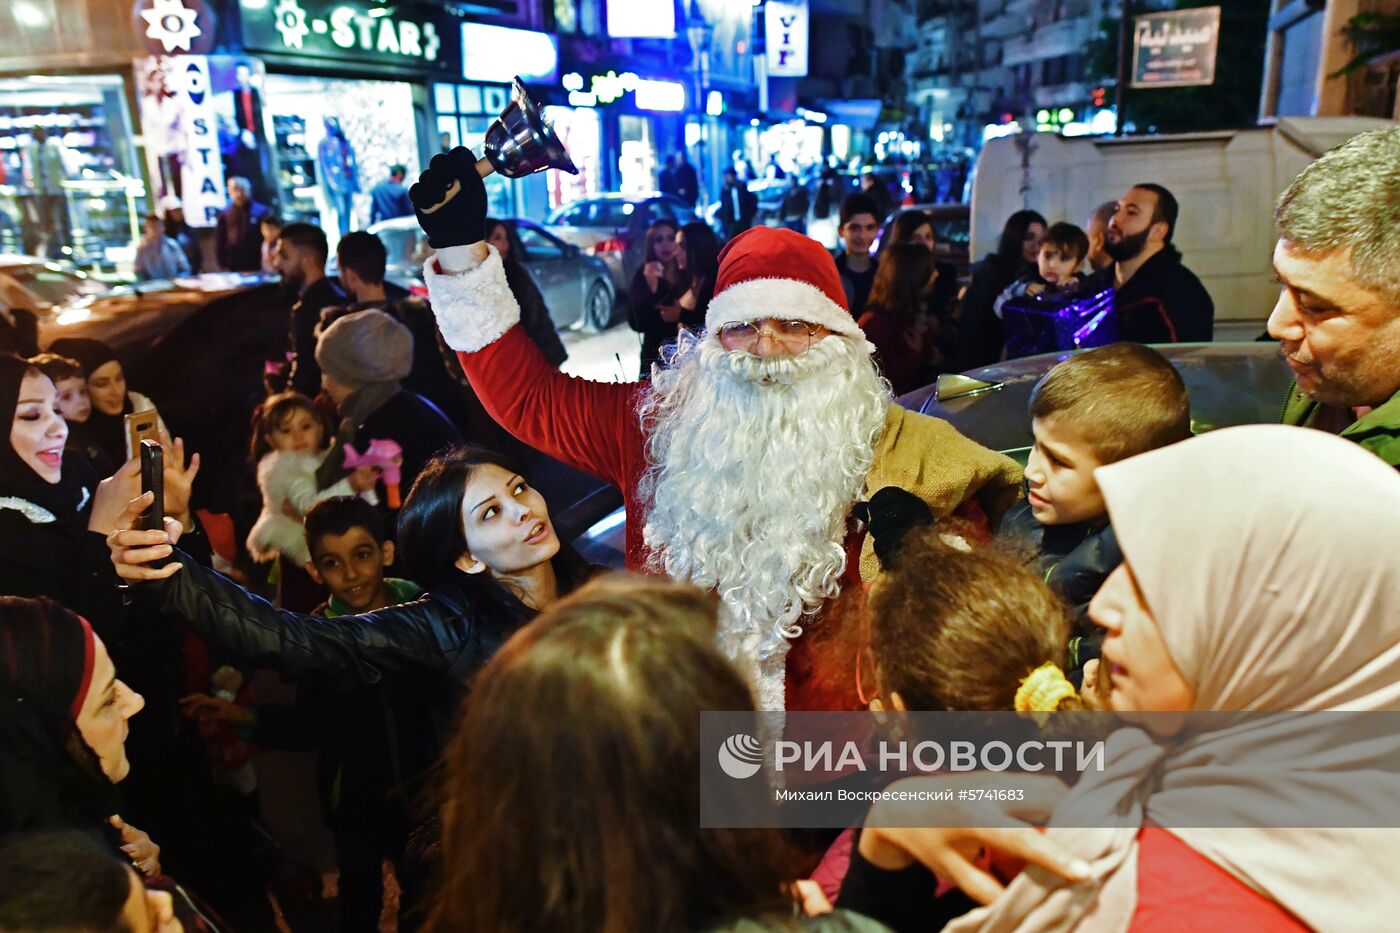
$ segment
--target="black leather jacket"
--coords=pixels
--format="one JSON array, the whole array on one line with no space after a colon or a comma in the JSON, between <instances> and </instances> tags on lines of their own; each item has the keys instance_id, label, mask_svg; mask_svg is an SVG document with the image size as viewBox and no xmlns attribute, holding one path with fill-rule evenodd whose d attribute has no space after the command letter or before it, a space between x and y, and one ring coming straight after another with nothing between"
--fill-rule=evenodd
<instances>
[{"instance_id":1,"label":"black leather jacket","mask_svg":"<svg viewBox=\"0 0 1400 933\"><path fill-rule=\"evenodd\" d=\"M524 609L514 618L479 611L463 588L448 583L414 601L359 615L329 619L280 610L214 571L200 565L177 549L173 557L183 569L167 579L132 585L131 600L183 620L192 630L228 655L255 666L273 669L292 680L312 675L339 687L378 683L385 674L422 672L427 667L464 686L509 636L533 615Z\"/></svg>"}]
</instances>

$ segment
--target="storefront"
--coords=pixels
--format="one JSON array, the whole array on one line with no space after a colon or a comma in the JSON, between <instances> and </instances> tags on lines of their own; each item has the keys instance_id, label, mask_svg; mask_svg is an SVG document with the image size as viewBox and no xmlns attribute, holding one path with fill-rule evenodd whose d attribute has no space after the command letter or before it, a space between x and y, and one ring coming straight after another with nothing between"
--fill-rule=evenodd
<instances>
[{"instance_id":1,"label":"storefront","mask_svg":"<svg viewBox=\"0 0 1400 933\"><path fill-rule=\"evenodd\" d=\"M563 182L550 192L552 206L605 190L633 194L657 191L665 157L686 145L685 115L689 93L686 83L664 77L594 65L565 71L558 85L544 92L549 103L545 114L553 121L582 175L574 183Z\"/></svg>"},{"instance_id":2,"label":"storefront","mask_svg":"<svg viewBox=\"0 0 1400 933\"><path fill-rule=\"evenodd\" d=\"M119 73L0 78L0 251L69 259L84 264L111 264L131 245L145 205L126 96L126 76Z\"/></svg>"}]
</instances>

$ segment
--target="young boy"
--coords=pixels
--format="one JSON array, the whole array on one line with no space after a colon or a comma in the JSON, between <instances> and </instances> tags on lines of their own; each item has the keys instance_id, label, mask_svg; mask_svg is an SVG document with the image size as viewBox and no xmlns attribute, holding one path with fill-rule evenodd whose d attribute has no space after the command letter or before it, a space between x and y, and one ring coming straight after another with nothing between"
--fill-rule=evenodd
<instances>
[{"instance_id":1,"label":"young boy","mask_svg":"<svg viewBox=\"0 0 1400 933\"><path fill-rule=\"evenodd\" d=\"M844 251L835 259L852 316L859 320L871 290L877 267L877 261L871 254L871 247L878 232L881 220L874 199L858 192L847 197L841 205L839 233Z\"/></svg>"},{"instance_id":2,"label":"young boy","mask_svg":"<svg viewBox=\"0 0 1400 933\"><path fill-rule=\"evenodd\" d=\"M93 440L86 426L92 411L86 376L82 367L77 361L54 353L42 353L30 359L31 363L48 376L55 386L59 411L69 426L69 434L65 447L66 453L83 461L97 479L105 478L113 473L120 464L111 463L109 458Z\"/></svg>"},{"instance_id":3,"label":"young boy","mask_svg":"<svg viewBox=\"0 0 1400 933\"><path fill-rule=\"evenodd\" d=\"M1033 388L1030 405L1034 443L1026 468L1027 498L1007 512L999 535L1029 540L1042 557L1046 581L1075 611L1078 618L1075 669L1097 654L1097 628L1087 621L1086 607L1103 581L1122 560L1094 474L1096 468L1191 437L1190 405L1185 385L1175 368L1158 352L1141 344L1118 343L1076 354L1052 368Z\"/></svg>"},{"instance_id":4,"label":"young boy","mask_svg":"<svg viewBox=\"0 0 1400 933\"><path fill-rule=\"evenodd\" d=\"M1089 244L1087 234L1077 226L1060 221L1049 228L1041 244L1037 258L1037 269L1014 282L999 295L992 308L997 317L1003 317L1003 307L1007 301L1025 297L1051 299L1075 294L1086 277L1078 272L1088 256Z\"/></svg>"},{"instance_id":5,"label":"young boy","mask_svg":"<svg viewBox=\"0 0 1400 933\"><path fill-rule=\"evenodd\" d=\"M422 790L425 776L441 752L443 728L451 712L450 699L408 678L386 678L377 686L345 689L309 680L298 684L295 706L265 704L249 710L200 695L182 701L194 717L235 721L249 741L265 749L321 751L316 776L324 821L334 835L337 852L341 930L378 929L383 897L382 861L387 858L400 868L407 839L422 820L414 806ZM330 599L315 612L330 619L349 614L361 614L417 598L422 590L410 581L384 576L394 558L394 544L384 539L381 519L373 506L358 497L336 497L317 504L304 518L310 558L305 570L330 591Z\"/></svg>"}]
</instances>

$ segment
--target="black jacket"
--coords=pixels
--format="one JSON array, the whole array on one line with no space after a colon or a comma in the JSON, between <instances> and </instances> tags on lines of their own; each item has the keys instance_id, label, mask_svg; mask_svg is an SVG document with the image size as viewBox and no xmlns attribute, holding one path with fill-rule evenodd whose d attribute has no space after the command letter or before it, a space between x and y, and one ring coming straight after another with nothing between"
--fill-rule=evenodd
<instances>
[{"instance_id":1,"label":"black jacket","mask_svg":"<svg viewBox=\"0 0 1400 933\"><path fill-rule=\"evenodd\" d=\"M266 205L251 201L245 212L238 212L231 204L217 216L215 238L215 252L218 263L224 271L247 272L257 272L261 270L262 256L262 238L259 225L262 218L272 213ZM242 229L235 234L234 228L241 215Z\"/></svg>"},{"instance_id":2,"label":"black jacket","mask_svg":"<svg viewBox=\"0 0 1400 933\"><path fill-rule=\"evenodd\" d=\"M714 277L708 278L701 290L694 309L690 311L682 311L680 322L666 322L661 315L660 306L676 303L683 290L665 279L658 280L658 290L652 293L641 269L633 275L630 291L629 326L642 335L639 379L645 380L650 378L652 364L661 360L661 350L664 345L677 339L680 325L692 330L702 329L709 303L713 296Z\"/></svg>"},{"instance_id":3,"label":"black jacket","mask_svg":"<svg viewBox=\"0 0 1400 933\"><path fill-rule=\"evenodd\" d=\"M1025 270L1026 264L1020 261L1009 261L992 252L973 267L970 282L962 302L962 312L959 321L959 353L954 365L958 372L992 364L1000 361L1003 355L1005 340L1003 325L994 312L994 304L999 294Z\"/></svg>"},{"instance_id":4,"label":"black jacket","mask_svg":"<svg viewBox=\"0 0 1400 933\"><path fill-rule=\"evenodd\" d=\"M1085 523L1045 526L1034 519L1028 502L1023 500L1010 509L1002 519L999 535L1019 538L1033 544L1041 556L1044 579L1054 592L1074 610L1076 625L1071 641L1071 664L1075 671L1081 670L1086 661L1098 656L1098 647L1102 641L1102 631L1088 618L1088 605L1105 580L1122 562L1123 556L1111 525L1092 525Z\"/></svg>"},{"instance_id":5,"label":"black jacket","mask_svg":"<svg viewBox=\"0 0 1400 933\"><path fill-rule=\"evenodd\" d=\"M523 612L516 617L478 611L464 587L448 583L414 601L360 615L325 618L280 610L214 571L202 566L177 549L173 557L183 568L166 580L139 583L129 589L134 602L179 618L215 648L244 663L269 668L292 680L314 678L338 689L380 683L386 675L440 674L464 686L514 631L528 620Z\"/></svg>"},{"instance_id":6,"label":"black jacket","mask_svg":"<svg viewBox=\"0 0 1400 933\"><path fill-rule=\"evenodd\" d=\"M335 278L324 277L306 288L299 296L293 307L290 331L290 344L295 360L291 378L292 389L314 399L321 390L321 371L315 357L317 339L316 330L323 309L344 304L347 296Z\"/></svg>"},{"instance_id":7,"label":"black jacket","mask_svg":"<svg viewBox=\"0 0 1400 933\"><path fill-rule=\"evenodd\" d=\"M1214 307L1211 297L1195 274L1183 265L1180 253L1169 246L1143 264L1115 294L1115 307L1119 316L1120 340L1144 343L1204 342L1213 339ZM1092 283L1100 288L1113 286L1114 266L1098 273Z\"/></svg>"},{"instance_id":8,"label":"black jacket","mask_svg":"<svg viewBox=\"0 0 1400 933\"><path fill-rule=\"evenodd\" d=\"M521 323L527 334L540 350L552 367L558 368L569 357L542 294L527 269L517 261L504 261L504 267L508 286L520 306Z\"/></svg>"},{"instance_id":9,"label":"black jacket","mask_svg":"<svg viewBox=\"0 0 1400 933\"><path fill-rule=\"evenodd\" d=\"M733 187L725 186L720 189L718 199L719 203L716 215L726 238L730 238L750 228L757 211L757 197L741 182ZM738 214L735 213L735 193L736 189L738 193Z\"/></svg>"}]
</instances>

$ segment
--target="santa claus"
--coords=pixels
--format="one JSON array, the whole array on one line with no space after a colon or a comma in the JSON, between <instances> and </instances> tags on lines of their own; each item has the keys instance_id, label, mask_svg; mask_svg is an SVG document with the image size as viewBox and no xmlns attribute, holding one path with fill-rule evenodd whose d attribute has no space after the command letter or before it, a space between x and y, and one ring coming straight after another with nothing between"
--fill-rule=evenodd
<instances>
[{"instance_id":1,"label":"santa claus","mask_svg":"<svg viewBox=\"0 0 1400 933\"><path fill-rule=\"evenodd\" d=\"M945 422L897 407L872 358L873 349L851 316L833 259L817 242L786 229L756 228L737 236L724 249L702 333L686 334L648 383L600 383L563 375L550 367L520 326L519 308L506 283L500 254L482 240L487 195L468 149L436 156L410 193L435 254L425 264L425 277L440 328L488 412L508 430L535 448L611 482L625 494L627 567L684 579L717 591L726 607L720 644L755 680L762 709L855 709L858 641L850 636L866 580L878 569L863 531L850 515L855 504L886 485L918 493L938 515L997 516L1019 495L1020 469L1013 461L970 442Z\"/></svg>"}]
</instances>

